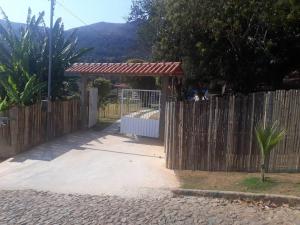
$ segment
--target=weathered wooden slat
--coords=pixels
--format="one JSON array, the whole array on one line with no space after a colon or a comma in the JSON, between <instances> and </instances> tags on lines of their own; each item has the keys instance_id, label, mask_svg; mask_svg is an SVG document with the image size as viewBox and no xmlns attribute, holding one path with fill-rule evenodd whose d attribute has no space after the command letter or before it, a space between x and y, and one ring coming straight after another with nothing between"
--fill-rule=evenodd
<instances>
[{"instance_id":1,"label":"weathered wooden slat","mask_svg":"<svg viewBox=\"0 0 300 225\"><path fill-rule=\"evenodd\" d=\"M48 140L46 136L47 114L44 110L43 112L41 102L34 105L23 107L15 107L7 112L0 113L9 117L9 123L5 126L0 126L0 156L2 149L11 149L11 155L19 153ZM58 137L76 130L80 129L80 101L75 99L63 102L62 101L52 102L52 108L50 138Z\"/></svg>"},{"instance_id":2,"label":"weathered wooden slat","mask_svg":"<svg viewBox=\"0 0 300 225\"><path fill-rule=\"evenodd\" d=\"M261 122L266 124L270 122L279 121L281 127L286 129L287 134L284 140L276 147L271 155L269 165L269 171L278 171L282 172L291 171L300 171L300 91L294 90L292 91L280 91L264 93L254 93L247 96L241 96L213 97L208 101L202 101L195 103L178 102L180 103L168 102L166 110L166 136L165 145L167 157L167 167L173 169L205 170L214 171L241 171L252 172L259 171L260 167L260 151L255 139L255 127Z\"/></svg>"}]
</instances>

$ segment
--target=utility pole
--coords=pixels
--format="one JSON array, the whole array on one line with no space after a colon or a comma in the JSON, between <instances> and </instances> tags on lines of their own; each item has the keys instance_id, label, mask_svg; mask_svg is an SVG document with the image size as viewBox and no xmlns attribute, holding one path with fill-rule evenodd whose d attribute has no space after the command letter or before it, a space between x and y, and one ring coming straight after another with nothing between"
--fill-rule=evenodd
<instances>
[{"instance_id":1,"label":"utility pole","mask_svg":"<svg viewBox=\"0 0 300 225\"><path fill-rule=\"evenodd\" d=\"M51 111L52 113L51 104L51 99L52 95L51 91L52 85L52 46L52 36L53 24L54 10L55 4L55 0L49 0L51 1L50 18L49 38L49 54L48 81L48 86L47 105L47 136L48 140L50 138L51 124Z\"/></svg>"}]
</instances>

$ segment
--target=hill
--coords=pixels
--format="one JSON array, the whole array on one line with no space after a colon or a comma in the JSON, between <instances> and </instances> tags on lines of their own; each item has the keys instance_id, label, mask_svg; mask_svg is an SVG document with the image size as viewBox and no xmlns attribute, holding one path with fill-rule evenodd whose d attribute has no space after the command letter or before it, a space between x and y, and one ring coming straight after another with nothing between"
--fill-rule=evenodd
<instances>
[{"instance_id":1,"label":"hill","mask_svg":"<svg viewBox=\"0 0 300 225\"><path fill-rule=\"evenodd\" d=\"M137 37L137 26L132 23L123 23L125 24L99 22L98 23L86 26L75 28L79 39L79 47L84 47L86 48L91 47L94 49L82 60L93 62L123 62L131 58L146 58L149 54L138 44ZM71 33L74 29L65 31L67 35Z\"/></svg>"},{"instance_id":2,"label":"hill","mask_svg":"<svg viewBox=\"0 0 300 225\"><path fill-rule=\"evenodd\" d=\"M88 62L123 62L128 59L137 58L147 59L150 54L140 46L139 46L137 38L137 25L130 23L111 23L101 22L99 23L93 24L72 29L65 31L66 35L70 35L75 29L79 40L79 48L93 48L93 50L86 55L81 61ZM12 23L13 27L16 31L20 29L25 24L19 23ZM2 24L6 23L2 20L0 20L1 25Z\"/></svg>"},{"instance_id":3,"label":"hill","mask_svg":"<svg viewBox=\"0 0 300 225\"><path fill-rule=\"evenodd\" d=\"M12 26L15 31L19 31L21 28L22 27L26 25L22 23L18 23L12 22ZM4 20L0 19L0 24L4 26L6 26L6 22Z\"/></svg>"}]
</instances>

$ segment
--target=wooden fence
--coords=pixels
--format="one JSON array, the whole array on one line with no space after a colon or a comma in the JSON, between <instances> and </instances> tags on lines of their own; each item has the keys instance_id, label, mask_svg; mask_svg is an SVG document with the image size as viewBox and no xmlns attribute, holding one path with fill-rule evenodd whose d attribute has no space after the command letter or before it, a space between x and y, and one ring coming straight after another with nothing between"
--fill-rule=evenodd
<instances>
[{"instance_id":1,"label":"wooden fence","mask_svg":"<svg viewBox=\"0 0 300 225\"><path fill-rule=\"evenodd\" d=\"M121 103L119 102L115 102L117 103L109 103L103 107L100 107L99 111L100 113L100 120L101 118L112 119L120 119L121 117ZM123 105L123 114L128 114L138 111L141 106L140 104L136 103L131 103L125 102Z\"/></svg>"},{"instance_id":2,"label":"wooden fence","mask_svg":"<svg viewBox=\"0 0 300 225\"><path fill-rule=\"evenodd\" d=\"M100 111L100 118L116 119L120 119L121 117L121 104L119 103L110 103L106 105L104 106L106 107L101 107L99 111Z\"/></svg>"},{"instance_id":3,"label":"wooden fence","mask_svg":"<svg viewBox=\"0 0 300 225\"><path fill-rule=\"evenodd\" d=\"M42 109L42 104L40 103L26 107L15 107L4 113L9 119L8 124L0 127L0 157L9 157L42 143L47 140L47 111ZM80 129L81 124L80 105L80 101L75 99L74 100L64 101L57 101L52 103L52 110L50 118L50 122L49 137L52 138L67 134Z\"/></svg>"},{"instance_id":4,"label":"wooden fence","mask_svg":"<svg viewBox=\"0 0 300 225\"><path fill-rule=\"evenodd\" d=\"M166 108L165 145L167 157L167 167L171 169L186 170L227 171L245 171L252 172L259 171L260 167L260 152L257 145L254 132L257 125L261 122L268 123L277 120L282 128L286 129L287 133L284 140L274 149L271 155L268 168L270 172L300 171L300 91L294 90L292 91L280 91L264 93L255 93L245 96L212 97L209 101L191 102L168 102Z\"/></svg>"}]
</instances>

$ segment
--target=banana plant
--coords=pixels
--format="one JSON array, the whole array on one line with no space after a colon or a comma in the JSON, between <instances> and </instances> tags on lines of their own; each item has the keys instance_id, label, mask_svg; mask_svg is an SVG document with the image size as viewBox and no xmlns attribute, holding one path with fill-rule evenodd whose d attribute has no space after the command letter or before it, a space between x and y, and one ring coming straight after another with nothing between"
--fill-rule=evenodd
<instances>
[{"instance_id":1,"label":"banana plant","mask_svg":"<svg viewBox=\"0 0 300 225\"><path fill-rule=\"evenodd\" d=\"M0 99L0 112L7 110L9 107L8 101L7 100L7 96L6 98L2 99L4 100Z\"/></svg>"},{"instance_id":2,"label":"banana plant","mask_svg":"<svg viewBox=\"0 0 300 225\"><path fill-rule=\"evenodd\" d=\"M261 178L262 182L265 182L265 174L267 166L271 152L282 139L283 141L284 135L285 137L286 132L284 129L280 129L278 121L277 121L272 124L265 125L261 125L257 126L255 130L257 142L259 146L261 153Z\"/></svg>"},{"instance_id":3,"label":"banana plant","mask_svg":"<svg viewBox=\"0 0 300 225\"><path fill-rule=\"evenodd\" d=\"M91 48L87 49L88 48L78 49L78 39L76 35L76 29L66 38L64 31L64 26L60 17L55 23L53 27L53 42L54 40L53 47L53 80L56 80L53 82L52 91L54 97L58 98L67 94L63 84L68 83L70 87L75 79L64 77L64 71L68 68L74 63L79 61L78 60L85 54L92 49ZM48 45L46 45L46 49L44 58L48 58Z\"/></svg>"},{"instance_id":4,"label":"banana plant","mask_svg":"<svg viewBox=\"0 0 300 225\"><path fill-rule=\"evenodd\" d=\"M0 80L7 85L8 77L15 82L17 90L23 90L28 80L24 75L24 70L28 76L35 76L34 80L37 80L42 83L48 81L49 43L49 31L44 22L44 14L43 12L36 16L32 15L31 11L29 8L26 24L18 30L15 29L5 13L2 9L0 9L4 18L5 24L0 24ZM73 91L66 90L66 87L74 87L71 85L66 85L66 83L70 83L72 80L64 76L64 71L72 64L78 61L81 56L91 49L78 49L78 41L76 37L76 30L67 38L64 32L64 26L61 19L57 19L54 25L52 34L53 44L52 84L52 94L53 100L64 97L62 95L67 95ZM47 88L44 84L41 93L44 98L47 94ZM0 96L3 100L6 94L0 92Z\"/></svg>"},{"instance_id":5,"label":"banana plant","mask_svg":"<svg viewBox=\"0 0 300 225\"><path fill-rule=\"evenodd\" d=\"M3 107L7 104L10 106L25 106L33 104L39 99L41 98L41 93L42 89L47 85L44 83L42 83L38 80L36 75L29 76L29 75L25 73L24 76L26 80L25 84L23 89L19 89L16 81L12 76L8 76L7 81L0 81L1 84L5 90L7 94Z\"/></svg>"}]
</instances>

